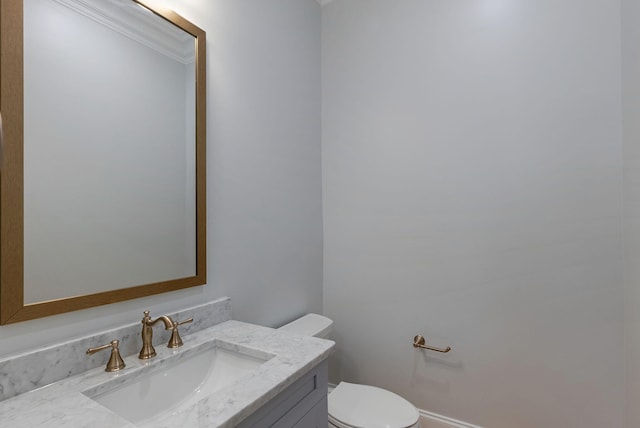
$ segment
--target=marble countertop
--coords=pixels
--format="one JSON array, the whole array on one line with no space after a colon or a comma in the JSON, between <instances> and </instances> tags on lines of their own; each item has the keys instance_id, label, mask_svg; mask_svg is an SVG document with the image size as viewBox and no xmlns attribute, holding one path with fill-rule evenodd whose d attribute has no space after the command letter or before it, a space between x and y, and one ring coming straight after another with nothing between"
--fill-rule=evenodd
<instances>
[{"instance_id":1,"label":"marble countertop","mask_svg":"<svg viewBox=\"0 0 640 428\"><path fill-rule=\"evenodd\" d=\"M257 410L326 358L335 344L331 341L309 337L294 335L269 328L235 321L228 321L183 337L184 346L175 350L167 348L162 344L155 345L158 356L148 361L139 360L135 354L124 358L127 367L119 373L106 373L103 367L94 369L4 401L0 403L0 425L15 428L30 427L75 427L134 428L134 425L91 399L82 392L91 391L92 395L109 390L139 377L148 371L160 366L169 359L173 360L190 357L202 347L214 340L224 343L224 347L259 357L270 354L274 356L263 364L253 373L191 405L174 412L153 425L158 428L167 427L233 427Z\"/></svg>"}]
</instances>

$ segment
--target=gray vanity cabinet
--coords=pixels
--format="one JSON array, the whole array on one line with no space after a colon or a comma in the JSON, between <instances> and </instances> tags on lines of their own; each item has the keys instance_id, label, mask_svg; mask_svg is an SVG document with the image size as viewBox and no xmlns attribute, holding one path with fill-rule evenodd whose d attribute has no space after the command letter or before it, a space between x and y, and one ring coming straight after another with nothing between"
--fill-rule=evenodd
<instances>
[{"instance_id":1,"label":"gray vanity cabinet","mask_svg":"<svg viewBox=\"0 0 640 428\"><path fill-rule=\"evenodd\" d=\"M300 420L294 426L294 428L325 428L328 426L327 415L327 399L326 397L315 406Z\"/></svg>"},{"instance_id":2,"label":"gray vanity cabinet","mask_svg":"<svg viewBox=\"0 0 640 428\"><path fill-rule=\"evenodd\" d=\"M325 360L283 391L240 424L237 428L326 428L328 424L327 397L328 367L326 359Z\"/></svg>"}]
</instances>

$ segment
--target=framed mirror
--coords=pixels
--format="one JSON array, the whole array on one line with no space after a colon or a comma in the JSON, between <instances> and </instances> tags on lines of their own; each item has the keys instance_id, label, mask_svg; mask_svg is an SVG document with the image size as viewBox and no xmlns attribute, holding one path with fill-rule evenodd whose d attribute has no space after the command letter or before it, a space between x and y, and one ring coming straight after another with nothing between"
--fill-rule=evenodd
<instances>
[{"instance_id":1,"label":"framed mirror","mask_svg":"<svg viewBox=\"0 0 640 428\"><path fill-rule=\"evenodd\" d=\"M0 0L0 111L2 123L0 177L0 324L7 324L206 284L205 178L206 105L205 32L172 11L154 9L138 0Z\"/></svg>"}]
</instances>

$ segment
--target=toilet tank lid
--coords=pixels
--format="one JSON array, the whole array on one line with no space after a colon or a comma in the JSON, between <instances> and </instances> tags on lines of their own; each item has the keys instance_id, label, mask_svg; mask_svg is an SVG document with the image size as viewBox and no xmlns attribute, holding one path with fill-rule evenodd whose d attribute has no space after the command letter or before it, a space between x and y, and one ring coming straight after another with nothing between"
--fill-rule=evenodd
<instances>
[{"instance_id":1,"label":"toilet tank lid","mask_svg":"<svg viewBox=\"0 0 640 428\"><path fill-rule=\"evenodd\" d=\"M333 321L330 319L321 315L310 313L279 328L279 330L285 331L289 333L318 337L324 337L330 332Z\"/></svg>"}]
</instances>

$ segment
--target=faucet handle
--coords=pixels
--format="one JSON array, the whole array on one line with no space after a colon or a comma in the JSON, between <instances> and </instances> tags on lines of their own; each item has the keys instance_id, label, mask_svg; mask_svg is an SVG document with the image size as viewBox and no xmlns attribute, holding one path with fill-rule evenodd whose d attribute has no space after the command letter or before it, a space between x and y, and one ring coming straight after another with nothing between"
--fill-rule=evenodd
<instances>
[{"instance_id":1,"label":"faucet handle","mask_svg":"<svg viewBox=\"0 0 640 428\"><path fill-rule=\"evenodd\" d=\"M124 368L125 364L123 360L120 355L119 348L119 340L113 340L108 344L93 348L87 349L86 354L91 355L99 351L106 349L111 348L111 355L104 371L111 372L115 372L120 370Z\"/></svg>"},{"instance_id":2,"label":"faucet handle","mask_svg":"<svg viewBox=\"0 0 640 428\"><path fill-rule=\"evenodd\" d=\"M193 317L185 320L177 322L172 321L172 332L171 337L167 346L169 348L176 348L182 346L183 342L179 334L178 330L178 326L184 324L193 322Z\"/></svg>"}]
</instances>

